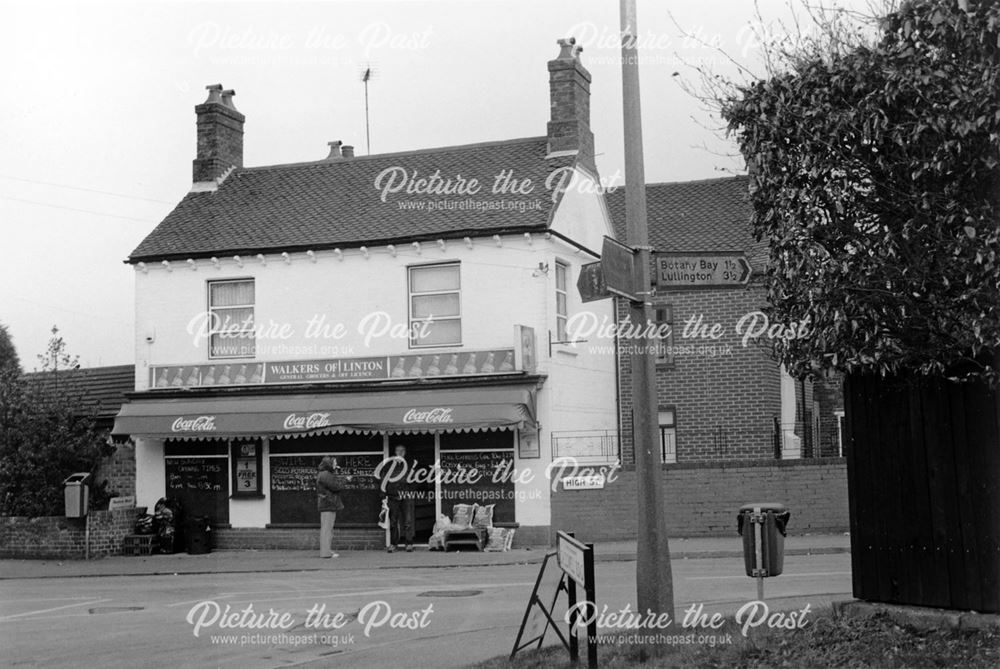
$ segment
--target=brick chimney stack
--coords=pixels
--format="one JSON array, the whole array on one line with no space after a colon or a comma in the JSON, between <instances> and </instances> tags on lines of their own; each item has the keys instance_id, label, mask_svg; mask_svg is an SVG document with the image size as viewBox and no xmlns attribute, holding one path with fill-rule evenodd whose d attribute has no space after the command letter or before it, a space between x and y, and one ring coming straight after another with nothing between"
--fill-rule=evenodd
<instances>
[{"instance_id":1,"label":"brick chimney stack","mask_svg":"<svg viewBox=\"0 0 1000 669\"><path fill-rule=\"evenodd\" d=\"M590 125L590 90L591 76L578 57L583 48L576 45L574 37L566 39L559 39L560 52L557 58L548 62L548 69L550 76L550 120L547 125L548 147L549 153L569 151L577 151L579 163L596 171L594 156L594 140Z\"/></svg>"},{"instance_id":2,"label":"brick chimney stack","mask_svg":"<svg viewBox=\"0 0 1000 669\"><path fill-rule=\"evenodd\" d=\"M243 167L243 137L245 116L234 108L232 99L235 94L234 90L224 90L221 84L205 86L209 93L205 102L195 107L197 119L197 143L196 158L193 162L193 179L195 183L213 181L226 173L230 167Z\"/></svg>"}]
</instances>

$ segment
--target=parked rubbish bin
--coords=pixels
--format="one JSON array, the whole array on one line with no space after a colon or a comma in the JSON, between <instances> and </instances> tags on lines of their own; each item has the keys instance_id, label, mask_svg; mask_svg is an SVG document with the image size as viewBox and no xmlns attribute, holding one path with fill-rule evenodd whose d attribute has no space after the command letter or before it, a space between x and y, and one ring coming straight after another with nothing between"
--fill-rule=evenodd
<instances>
[{"instance_id":1,"label":"parked rubbish bin","mask_svg":"<svg viewBox=\"0 0 1000 669\"><path fill-rule=\"evenodd\" d=\"M185 528L186 552L189 554L202 554L211 552L211 526L209 518L204 516L197 516L189 519Z\"/></svg>"},{"instance_id":2,"label":"parked rubbish bin","mask_svg":"<svg viewBox=\"0 0 1000 669\"><path fill-rule=\"evenodd\" d=\"M784 539L790 514L783 504L776 503L754 503L741 506L738 516L738 532L742 536L746 571L747 576L756 577L767 577L780 575L783 570ZM758 552L757 527L759 527L760 544Z\"/></svg>"},{"instance_id":3,"label":"parked rubbish bin","mask_svg":"<svg viewBox=\"0 0 1000 669\"><path fill-rule=\"evenodd\" d=\"M65 516L69 518L83 518L87 516L89 500L89 486L85 481L89 478L90 474L85 472L72 474L64 480L64 494Z\"/></svg>"}]
</instances>

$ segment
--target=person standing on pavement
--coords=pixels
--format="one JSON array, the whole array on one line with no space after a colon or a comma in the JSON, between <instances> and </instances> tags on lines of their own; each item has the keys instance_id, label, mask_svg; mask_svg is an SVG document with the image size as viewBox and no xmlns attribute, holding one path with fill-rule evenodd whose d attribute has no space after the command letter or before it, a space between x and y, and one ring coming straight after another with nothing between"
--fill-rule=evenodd
<instances>
[{"instance_id":1,"label":"person standing on pavement","mask_svg":"<svg viewBox=\"0 0 1000 669\"><path fill-rule=\"evenodd\" d=\"M340 494L345 485L345 479L336 473L338 468L336 459L330 456L324 456L319 465L316 485L317 493L317 506L320 513L320 558L335 558L340 556L332 551L333 530L337 512L345 508Z\"/></svg>"},{"instance_id":2,"label":"person standing on pavement","mask_svg":"<svg viewBox=\"0 0 1000 669\"><path fill-rule=\"evenodd\" d=\"M390 542L386 552L393 553L401 540L405 543L405 549L408 553L413 551L415 516L415 503L411 488L405 481L409 473L405 446L397 445L394 449L394 455L383 469L381 491L387 501L389 513Z\"/></svg>"}]
</instances>

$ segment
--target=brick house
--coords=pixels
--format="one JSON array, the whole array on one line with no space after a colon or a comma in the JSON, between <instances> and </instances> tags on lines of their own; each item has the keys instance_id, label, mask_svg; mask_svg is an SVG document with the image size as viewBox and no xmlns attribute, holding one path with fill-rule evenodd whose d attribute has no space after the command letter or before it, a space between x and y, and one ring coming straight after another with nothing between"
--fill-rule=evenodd
<instances>
[{"instance_id":1,"label":"brick house","mask_svg":"<svg viewBox=\"0 0 1000 669\"><path fill-rule=\"evenodd\" d=\"M666 521L671 537L736 536L736 510L750 501L784 502L792 512L790 533L841 532L848 528L846 465L836 445L841 404L838 378L812 384L791 378L772 358L765 342L748 340L746 347L736 328L741 318L767 303L761 276L767 262L767 246L754 241L749 229L750 213L745 176L646 186L650 244L659 252L726 252L746 254L753 271L747 286L736 288L696 288L660 290L653 300L657 321L671 325L672 337L657 358L657 387ZM597 461L620 457L624 467L617 477L594 489L572 489L562 485L552 494L553 523L590 542L636 538L638 509L632 425L632 400L629 356L621 355L618 360L619 441L595 439L578 451ZM624 190L605 194L619 240L625 238ZM706 340L688 335L719 324L723 331L720 339ZM627 304L616 304L619 320L628 314Z\"/></svg>"},{"instance_id":2,"label":"brick house","mask_svg":"<svg viewBox=\"0 0 1000 669\"><path fill-rule=\"evenodd\" d=\"M673 336L657 360L657 381L662 452L665 462L704 462L778 458L789 459L835 454L831 439L836 438L838 401L835 382L823 383L823 393L815 392L813 382L791 379L771 357L767 337L748 337L765 321L751 316L767 302L760 276L767 263L767 243L754 241L749 227L750 215L746 176L646 185L650 244L659 252L731 252L745 254L753 271L746 287L705 288L701 287L660 289L653 302L657 321L670 324ZM619 356L619 385L622 459L626 465L634 461L631 440L631 388L629 356ZM625 238L624 189L606 195L619 238ZM722 338L706 339L698 334L716 324L722 325ZM620 318L627 313L627 306L618 304Z\"/></svg>"}]
</instances>

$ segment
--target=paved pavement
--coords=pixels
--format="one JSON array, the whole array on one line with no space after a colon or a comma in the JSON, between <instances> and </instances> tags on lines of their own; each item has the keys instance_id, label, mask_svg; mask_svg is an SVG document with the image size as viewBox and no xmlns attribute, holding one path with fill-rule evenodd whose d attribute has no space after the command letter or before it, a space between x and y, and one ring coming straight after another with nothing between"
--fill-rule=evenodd
<instances>
[{"instance_id":1,"label":"paved pavement","mask_svg":"<svg viewBox=\"0 0 1000 669\"><path fill-rule=\"evenodd\" d=\"M199 555L178 554L141 557L110 557L88 561L78 560L0 560L0 580L98 576L155 575L313 571L372 569L464 567L533 564L541 561L545 552L542 548L512 550L506 553L455 552L443 553L418 549L413 553L398 552L393 554L377 551L341 551L339 559L321 560L310 551L292 550L228 550ZM742 553L741 539L734 533L733 537L670 539L672 560L740 557ZM786 556L849 553L849 538L846 534L787 536L785 547ZM594 545L598 561L627 561L635 559L636 546L633 542L603 542Z\"/></svg>"},{"instance_id":2,"label":"paved pavement","mask_svg":"<svg viewBox=\"0 0 1000 669\"><path fill-rule=\"evenodd\" d=\"M422 553L389 555L364 553L326 561L285 552L234 551L203 556L160 556L152 559L114 558L92 562L110 576L130 563L136 576L127 578L88 577L69 569L59 578L56 563L35 563L37 577L11 577L9 561L1 563L7 577L0 584L0 665L15 667L229 667L245 669L260 667L460 667L509 652L540 565L523 563L441 567L477 559L471 555ZM745 577L741 557L708 558L691 555L740 548L731 540L700 540L674 541L673 573L678 611L700 602L708 613L730 614L756 596L755 580ZM850 595L850 556L843 552L843 540L790 539L784 574L766 582L766 601L774 609L820 608ZM598 604L614 611L632 602L635 591L635 561L614 559L629 547L597 546L603 557L596 567ZM236 612L288 614L289 627L277 631L233 627L234 618L212 620L213 605ZM326 614L342 613L343 628L317 629L306 625L308 611L323 607ZM294 571L271 573L180 573L187 568L270 571L278 565ZM134 569L146 562L147 570L173 566L179 574L143 575ZM519 551L534 561L542 551ZM545 579L545 591L550 597L555 584ZM205 625L193 634L203 613Z\"/></svg>"}]
</instances>

